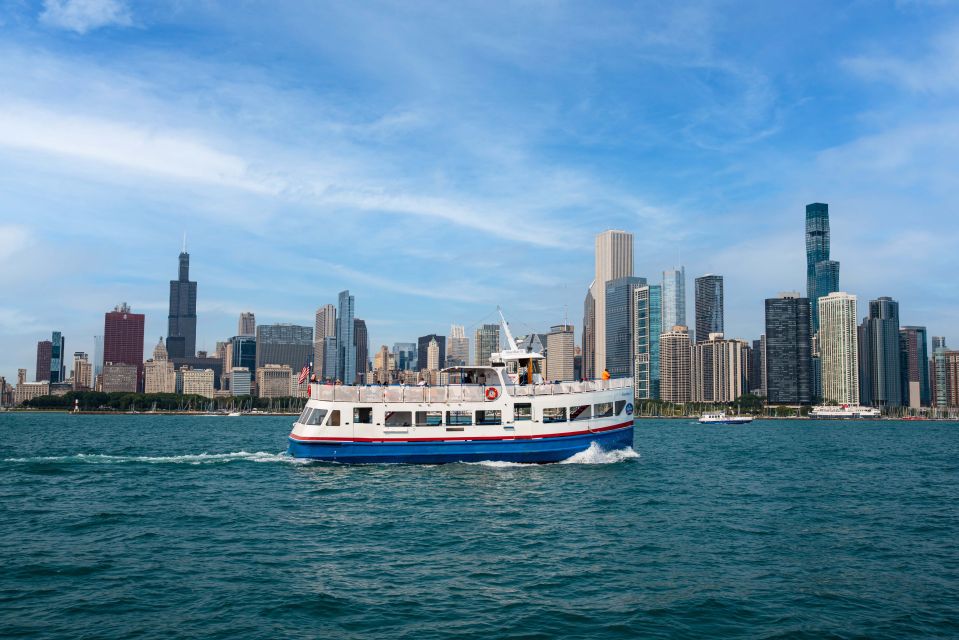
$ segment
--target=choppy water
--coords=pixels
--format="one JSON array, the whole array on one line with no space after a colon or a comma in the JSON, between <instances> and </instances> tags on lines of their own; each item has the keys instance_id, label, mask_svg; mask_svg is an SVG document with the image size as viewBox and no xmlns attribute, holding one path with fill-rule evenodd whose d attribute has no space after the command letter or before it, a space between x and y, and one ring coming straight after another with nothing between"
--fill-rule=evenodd
<instances>
[{"instance_id":1,"label":"choppy water","mask_svg":"<svg viewBox=\"0 0 959 640\"><path fill-rule=\"evenodd\" d=\"M591 451L561 465L460 464L437 467L304 464L282 456L290 418L24 415L0 414L0 638L304 637L443 638L491 637L540 638L727 637L768 638L959 637L959 424L769 422L737 427L706 427L671 421L637 423L636 453Z\"/></svg>"}]
</instances>

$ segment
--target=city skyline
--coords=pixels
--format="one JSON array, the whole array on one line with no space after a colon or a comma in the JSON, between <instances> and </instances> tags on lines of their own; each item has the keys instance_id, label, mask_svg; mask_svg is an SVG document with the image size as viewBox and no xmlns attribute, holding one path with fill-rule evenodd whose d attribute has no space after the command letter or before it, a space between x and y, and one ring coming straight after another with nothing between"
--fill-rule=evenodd
<instances>
[{"instance_id":1,"label":"city skyline","mask_svg":"<svg viewBox=\"0 0 959 640\"><path fill-rule=\"evenodd\" d=\"M908 3L835 12L761 6L749 17L731 17L719 7L553 8L549 23L494 7L469 15L474 40L462 41L450 14L411 22L403 9L317 6L264 10L256 24L219 6L138 6L116 1L116 13L63 12L35 1L10 7L3 21L0 165L6 178L0 193L0 268L7 276L0 308L0 375L15 380L16 369L35 361L35 344L56 329L66 337L66 352L96 353L97 318L123 300L146 317L146 336L166 336L171 259L185 231L191 240L191 278L199 283L197 348L213 353L217 341L233 335L240 311L255 311L259 322L309 324L316 308L347 288L362 302L372 349L473 322L500 304L519 333L544 331L581 306L592 272L594 236L608 227L636 235L636 274L655 284L662 270L683 264L688 282L708 272L725 276L726 335L753 339L763 332L763 300L783 290L806 291L800 212L809 202L830 204L831 254L842 261L842 288L866 301L889 295L901 303L903 325L924 325L932 336L959 332L959 293L950 275L957 265L950 241L956 236L955 84L950 77L959 12ZM216 45L249 41L261 29L275 36L264 53L240 44L215 57L179 36L185 28ZM774 47L785 55L755 57L750 47ZM830 39L833 47L809 49L808 40ZM350 252L322 251L325 239ZM483 92L461 80L482 77ZM293 15L311 36L290 27Z\"/></svg>"}]
</instances>

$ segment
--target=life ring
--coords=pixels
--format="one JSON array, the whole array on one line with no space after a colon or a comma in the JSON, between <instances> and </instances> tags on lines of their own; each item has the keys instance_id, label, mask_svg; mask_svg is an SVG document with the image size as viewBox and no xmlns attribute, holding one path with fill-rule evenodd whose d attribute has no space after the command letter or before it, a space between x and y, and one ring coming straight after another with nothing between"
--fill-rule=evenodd
<instances>
[{"instance_id":1,"label":"life ring","mask_svg":"<svg viewBox=\"0 0 959 640\"><path fill-rule=\"evenodd\" d=\"M492 401L497 399L499 395L499 391L494 387L488 387L485 392L485 396L488 401Z\"/></svg>"}]
</instances>

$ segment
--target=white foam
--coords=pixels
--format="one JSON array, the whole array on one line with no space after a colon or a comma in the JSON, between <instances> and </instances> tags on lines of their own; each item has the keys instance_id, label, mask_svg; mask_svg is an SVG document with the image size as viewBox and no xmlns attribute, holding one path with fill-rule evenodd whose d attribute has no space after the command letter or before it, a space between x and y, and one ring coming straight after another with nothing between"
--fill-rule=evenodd
<instances>
[{"instance_id":1,"label":"white foam","mask_svg":"<svg viewBox=\"0 0 959 640\"><path fill-rule=\"evenodd\" d=\"M596 442L592 442L588 449L577 453L567 459L560 462L560 464L613 464L640 457L639 453L630 447L615 450L607 451L601 448Z\"/></svg>"},{"instance_id":2,"label":"white foam","mask_svg":"<svg viewBox=\"0 0 959 640\"><path fill-rule=\"evenodd\" d=\"M267 462L275 462L301 464L309 461L294 458L284 453L252 452L241 451L217 454L206 453L171 456L122 456L103 454L86 454L82 453L69 456L54 456L23 458L4 458L3 462L23 463L42 462L74 462L90 464L113 464L136 463L161 464L189 464L194 465L228 463L236 461Z\"/></svg>"},{"instance_id":3,"label":"white foam","mask_svg":"<svg viewBox=\"0 0 959 640\"><path fill-rule=\"evenodd\" d=\"M468 462L463 464L465 464L482 466L494 468L509 468L530 467L531 465L527 463L523 463L504 461L498 461L488 460L490 461Z\"/></svg>"}]
</instances>

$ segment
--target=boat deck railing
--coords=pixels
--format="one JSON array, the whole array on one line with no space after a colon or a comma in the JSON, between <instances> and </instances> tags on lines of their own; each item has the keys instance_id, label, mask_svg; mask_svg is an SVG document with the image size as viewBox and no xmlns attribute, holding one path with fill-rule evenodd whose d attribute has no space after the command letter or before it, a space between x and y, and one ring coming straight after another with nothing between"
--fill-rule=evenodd
<instances>
[{"instance_id":1,"label":"boat deck railing","mask_svg":"<svg viewBox=\"0 0 959 640\"><path fill-rule=\"evenodd\" d=\"M486 400L487 385L396 386L360 386L312 384L311 398L322 401L366 403L439 403L462 402L482 402ZM529 385L507 385L503 391L511 397L520 397L562 395L628 388L632 387L632 379L612 379L607 381L600 380ZM501 389L500 385L493 385L496 389Z\"/></svg>"}]
</instances>

